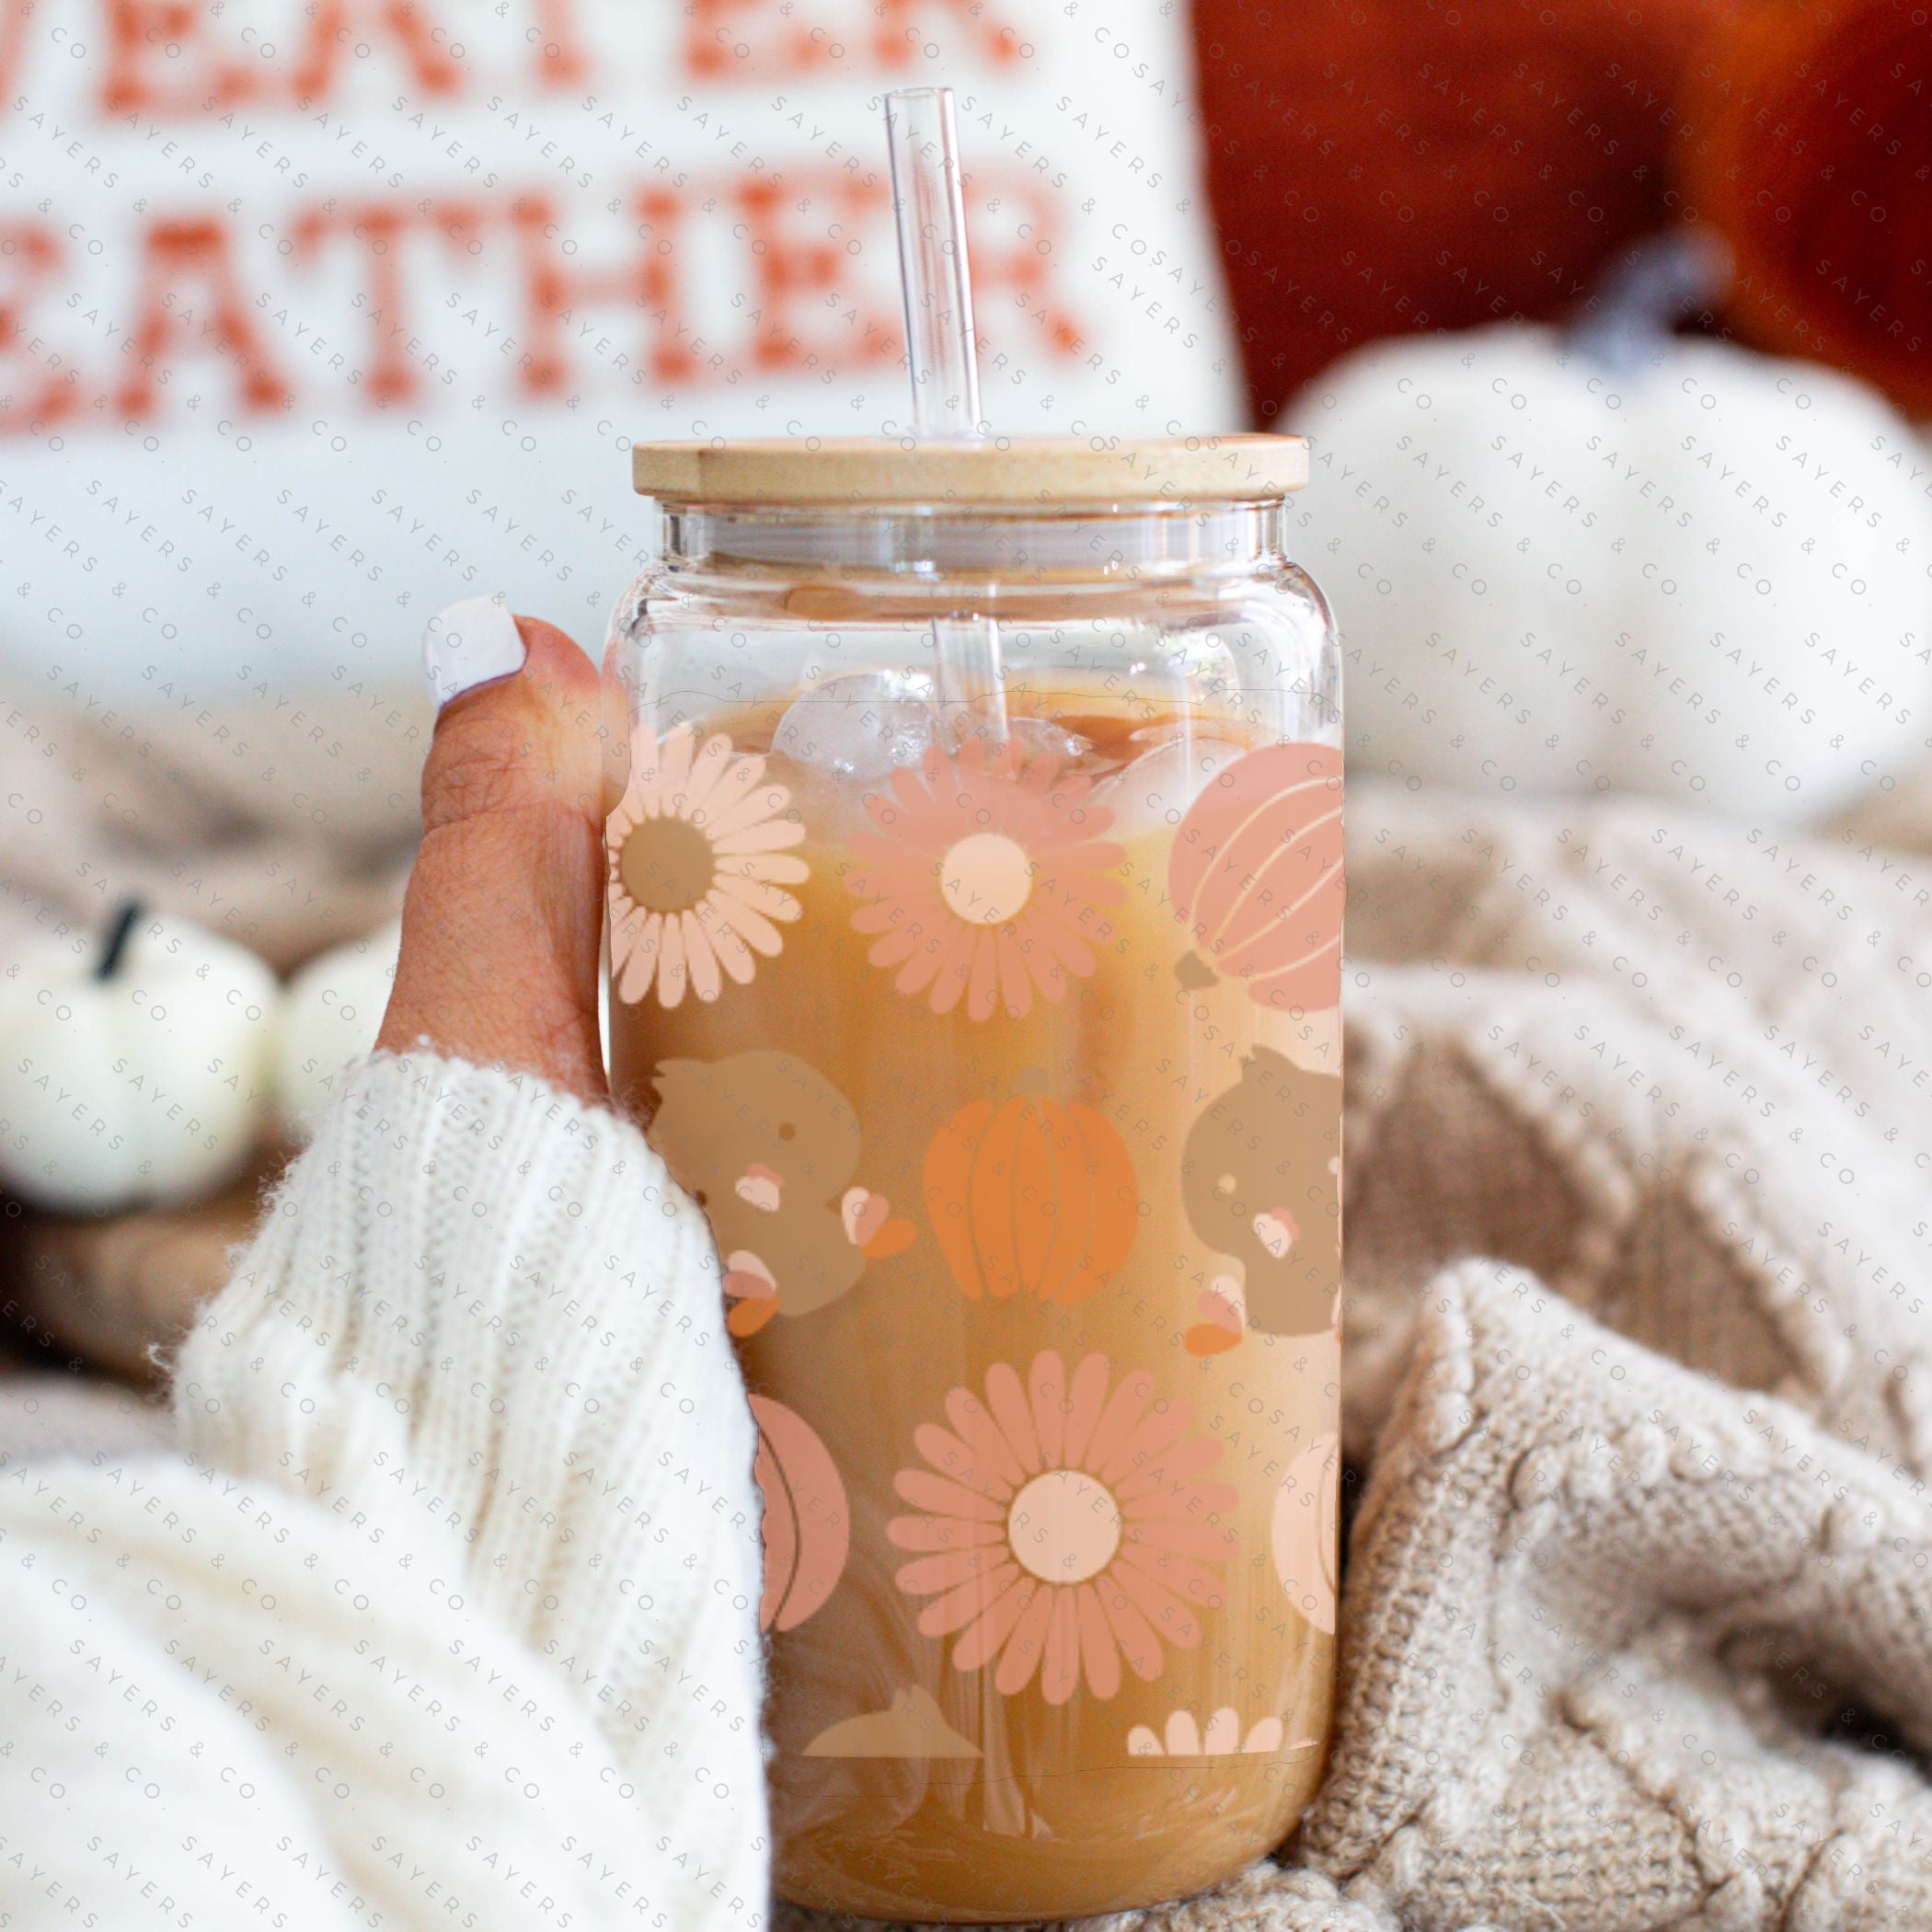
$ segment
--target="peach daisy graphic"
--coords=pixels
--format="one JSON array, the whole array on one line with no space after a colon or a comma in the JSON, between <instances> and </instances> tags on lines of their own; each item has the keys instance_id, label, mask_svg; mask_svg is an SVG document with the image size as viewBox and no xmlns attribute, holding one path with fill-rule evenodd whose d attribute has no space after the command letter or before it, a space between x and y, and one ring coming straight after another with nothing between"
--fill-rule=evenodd
<instances>
[{"instance_id":1,"label":"peach daisy graphic","mask_svg":"<svg viewBox=\"0 0 1932 1932\"><path fill-rule=\"evenodd\" d=\"M1170 1713L1161 1734L1145 1725L1134 1725L1128 1733L1127 1749L1129 1755L1183 1757L1271 1754L1281 1750L1285 1730L1280 1716L1264 1716L1243 1732L1238 1711L1233 1707L1223 1707L1213 1711L1204 1726L1199 1723L1191 1712L1182 1709Z\"/></svg>"},{"instance_id":2,"label":"peach daisy graphic","mask_svg":"<svg viewBox=\"0 0 1932 1932\"><path fill-rule=\"evenodd\" d=\"M921 1513L892 1518L888 1540L915 1556L896 1573L900 1589L928 1599L917 1619L922 1634L957 1638L951 1662L963 1673L992 1666L995 1690L1010 1698L1037 1678L1048 1705L1066 1703L1082 1682L1101 1700L1120 1689L1122 1660L1144 1682L1161 1676L1167 1648L1194 1649L1203 1639L1202 1615L1224 1602L1219 1568L1236 1555L1236 1532L1222 1519L1236 1502L1233 1486L1205 1478L1224 1453L1220 1442L1190 1434L1192 1404L1158 1396L1154 1375L1139 1369L1115 1381L1108 1356L1089 1353L1068 1374L1057 1351L1037 1354L1024 1380L1010 1363L995 1363L986 1373L983 1396L957 1386L945 1398L947 1423L922 1423L914 1439L926 1466L900 1470L895 1491Z\"/></svg>"},{"instance_id":3,"label":"peach daisy graphic","mask_svg":"<svg viewBox=\"0 0 1932 1932\"><path fill-rule=\"evenodd\" d=\"M785 887L803 883L808 867L788 850L806 836L784 787L765 780L763 756L737 753L722 732L699 739L693 725L682 722L660 738L643 724L634 735L630 776L624 795L607 821L608 902L616 996L635 1005L654 990L662 1006L676 1007L690 989L702 1001L717 999L727 979L742 984L753 979L758 956L776 957L782 946L779 926L799 917L799 902Z\"/></svg>"},{"instance_id":4,"label":"peach daisy graphic","mask_svg":"<svg viewBox=\"0 0 1932 1932\"><path fill-rule=\"evenodd\" d=\"M1101 839L1113 815L1087 802L1093 781L1063 772L1059 757L1038 752L1028 761L1015 740L992 752L975 739L952 757L929 749L920 770L894 769L888 788L867 796L866 807L876 831L854 834L850 845L858 862L845 882L866 903L852 916L856 930L877 937L867 956L874 966L893 972L896 989L944 1015L961 1006L973 1021L986 1020L1000 1007L1016 1018L1029 1012L1036 995L1052 1003L1064 998L1073 980L1093 973L1098 948L1112 939L1115 928L1102 910L1123 899L1123 847Z\"/></svg>"}]
</instances>

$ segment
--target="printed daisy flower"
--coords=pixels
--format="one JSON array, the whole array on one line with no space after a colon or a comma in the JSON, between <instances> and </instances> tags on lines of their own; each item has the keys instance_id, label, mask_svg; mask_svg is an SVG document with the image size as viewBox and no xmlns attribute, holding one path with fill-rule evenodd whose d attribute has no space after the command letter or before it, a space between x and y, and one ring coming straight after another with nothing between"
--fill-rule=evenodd
<instances>
[{"instance_id":1,"label":"printed daisy flower","mask_svg":"<svg viewBox=\"0 0 1932 1932\"><path fill-rule=\"evenodd\" d=\"M790 796L784 787L764 781L765 760L755 754L734 755L729 737L716 733L699 742L692 725L684 722L659 739L648 725L636 730L629 783L607 822L608 901L616 995L627 1004L642 1001L654 986L663 1007L678 1006L688 987L706 1002L717 998L726 977L741 984L752 980L758 954L774 958L782 948L778 924L799 917L799 903L785 887L806 880L807 865L786 850L805 838L804 825L787 815Z\"/></svg>"},{"instance_id":2,"label":"printed daisy flower","mask_svg":"<svg viewBox=\"0 0 1932 1932\"><path fill-rule=\"evenodd\" d=\"M1011 1365L997 1363L986 1373L984 1397L957 1386L946 1397L947 1426L921 1424L914 1440L927 1466L901 1469L894 1481L898 1496L924 1513L892 1518L886 1534L895 1547L919 1554L896 1573L900 1589L927 1598L917 1626L928 1637L958 1636L951 1662L961 1672L992 1666L998 1694L1012 1697L1037 1676L1049 1705L1066 1703L1083 1679L1095 1697L1110 1698L1121 1685L1121 1660L1144 1681L1162 1674L1166 1647L1194 1649L1202 1639L1202 1614L1223 1604L1219 1568L1236 1554L1234 1528L1217 1520L1236 1502L1231 1485L1202 1479L1223 1455L1219 1442L1190 1435L1192 1404L1156 1397L1154 1376L1139 1370L1112 1384L1107 1356L1090 1353L1068 1374L1057 1351L1036 1355L1025 1382Z\"/></svg>"},{"instance_id":3,"label":"printed daisy flower","mask_svg":"<svg viewBox=\"0 0 1932 1932\"><path fill-rule=\"evenodd\" d=\"M845 882L866 903L852 917L857 932L878 936L867 955L873 965L894 973L897 989L943 1015L962 1005L971 1020L985 1020L1001 1005L1016 1018L1029 1011L1036 992L1050 1003L1064 999L1072 978L1093 973L1097 949L1113 938L1115 927L1100 910L1123 899L1123 847L1099 841L1112 813L1087 803L1091 779L1062 776L1059 757L1040 752L1025 764L1020 744L1010 740L991 754L983 742L969 741L953 759L929 749L920 773L902 766L891 774L890 789L868 795L865 803L877 832L855 834L850 845L859 862Z\"/></svg>"},{"instance_id":4,"label":"printed daisy flower","mask_svg":"<svg viewBox=\"0 0 1932 1932\"><path fill-rule=\"evenodd\" d=\"M1130 1755L1187 1757L1275 1753L1282 1748L1285 1726L1279 1715L1259 1718L1243 1737L1238 1713L1234 1707L1223 1707L1213 1712L1202 1728L1190 1711L1176 1710L1167 1719L1163 1734L1157 1735L1148 1725L1135 1725L1128 1733L1127 1749Z\"/></svg>"}]
</instances>

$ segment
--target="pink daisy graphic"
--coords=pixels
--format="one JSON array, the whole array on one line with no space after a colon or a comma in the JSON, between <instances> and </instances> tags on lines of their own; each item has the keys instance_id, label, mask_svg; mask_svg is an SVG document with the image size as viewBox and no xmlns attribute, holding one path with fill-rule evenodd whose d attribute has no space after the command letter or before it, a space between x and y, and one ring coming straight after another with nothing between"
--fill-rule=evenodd
<instances>
[{"instance_id":1,"label":"pink daisy graphic","mask_svg":"<svg viewBox=\"0 0 1932 1932\"><path fill-rule=\"evenodd\" d=\"M1281 1750L1285 1731L1282 1717L1271 1715L1259 1719L1243 1733L1238 1711L1231 1706L1215 1708L1203 1727L1191 1712L1183 1709L1171 1712L1161 1733L1145 1725L1133 1725L1127 1737L1127 1754L1139 1757L1189 1757L1271 1754ZM1306 1748L1300 1740L1292 1749Z\"/></svg>"},{"instance_id":2,"label":"pink daisy graphic","mask_svg":"<svg viewBox=\"0 0 1932 1932\"><path fill-rule=\"evenodd\" d=\"M608 903L616 995L627 1004L641 1001L655 988L661 1005L675 1008L689 988L706 1002L718 997L726 978L742 984L753 978L757 956L773 957L782 949L779 924L799 918L799 902L783 887L803 883L809 868L788 850L806 836L784 787L765 780L763 756L734 753L729 737L718 732L699 741L692 724L683 722L659 739L648 725L637 728L626 792L607 820Z\"/></svg>"},{"instance_id":3,"label":"pink daisy graphic","mask_svg":"<svg viewBox=\"0 0 1932 1932\"><path fill-rule=\"evenodd\" d=\"M901 1590L927 1599L917 1626L928 1637L958 1636L951 1661L960 1672L992 1666L996 1691L1012 1697L1036 1678L1049 1705L1066 1703L1082 1681L1096 1697L1110 1698L1121 1685L1121 1660L1145 1682L1162 1674L1167 1646L1190 1650L1202 1641L1202 1616L1224 1602L1218 1569L1236 1555L1236 1532L1222 1519L1236 1502L1232 1485L1203 1479L1224 1453L1220 1442L1191 1435L1192 1404L1157 1397L1154 1375L1137 1370L1114 1382L1106 1355L1089 1353L1068 1374L1057 1351L1037 1354L1025 1379L1004 1362L987 1370L983 1397L957 1386L945 1397L948 1426L921 1424L914 1442L927 1466L901 1469L894 1481L899 1497L923 1513L892 1518L888 1539L916 1556L896 1573Z\"/></svg>"},{"instance_id":4,"label":"pink daisy graphic","mask_svg":"<svg viewBox=\"0 0 1932 1932\"><path fill-rule=\"evenodd\" d=\"M1029 1011L1036 993L1051 1003L1064 999L1072 979L1093 973L1098 948L1110 941L1116 928L1101 909L1122 900L1124 848L1098 837L1111 823L1111 812L1087 803L1093 781L1063 772L1059 757L1039 752L1028 762L1014 740L993 751L972 740L953 757L929 749L921 770L895 769L887 790L868 795L865 803L877 832L855 834L850 845L858 862L845 883L865 903L852 917L857 931L877 937L867 956L874 966L893 972L896 988L943 1015L962 1005L972 1021L985 1020L1000 1006L1016 1018Z\"/></svg>"}]
</instances>

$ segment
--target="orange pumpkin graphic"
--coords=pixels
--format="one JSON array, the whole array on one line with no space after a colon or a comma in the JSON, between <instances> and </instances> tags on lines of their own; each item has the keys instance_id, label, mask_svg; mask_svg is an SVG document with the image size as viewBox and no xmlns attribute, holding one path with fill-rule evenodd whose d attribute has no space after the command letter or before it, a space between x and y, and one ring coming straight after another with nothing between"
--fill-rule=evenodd
<instances>
[{"instance_id":1,"label":"orange pumpkin graphic","mask_svg":"<svg viewBox=\"0 0 1932 1932\"><path fill-rule=\"evenodd\" d=\"M849 1555L850 1518L845 1489L828 1450L812 1428L792 1409L771 1398L753 1394L749 1398L758 1432L753 1475L763 1497L762 1536L765 1570L758 1618L761 1629L790 1629L807 1619L825 1602L839 1581Z\"/></svg>"},{"instance_id":2,"label":"orange pumpkin graphic","mask_svg":"<svg viewBox=\"0 0 1932 1932\"><path fill-rule=\"evenodd\" d=\"M961 1291L970 1298L1006 1298L1023 1292L1049 1303L1075 1303L1098 1292L1124 1262L1136 1234L1139 1197L1132 1162L1121 1137L1098 1112L1080 1103L1057 1100L1045 1094L1042 1075L1023 1076L1019 1094L999 1105L986 1099L967 1104L940 1127L925 1155L924 1189L927 1208L943 1256Z\"/></svg>"},{"instance_id":3,"label":"orange pumpkin graphic","mask_svg":"<svg viewBox=\"0 0 1932 1932\"><path fill-rule=\"evenodd\" d=\"M1178 916L1185 923L1196 948L1179 969L1185 985L1222 977L1244 983L1255 1002L1273 1009L1319 1011L1339 1006L1343 880L1341 753L1333 747L1295 742L1248 753L1217 774L1190 809L1176 835L1169 858L1169 892Z\"/></svg>"}]
</instances>

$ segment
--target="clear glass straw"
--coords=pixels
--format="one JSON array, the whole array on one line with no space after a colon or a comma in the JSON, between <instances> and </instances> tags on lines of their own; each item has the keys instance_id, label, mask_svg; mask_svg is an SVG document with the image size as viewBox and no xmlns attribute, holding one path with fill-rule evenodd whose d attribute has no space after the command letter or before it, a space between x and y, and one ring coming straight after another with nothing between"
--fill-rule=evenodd
<instances>
[{"instance_id":1,"label":"clear glass straw","mask_svg":"<svg viewBox=\"0 0 1932 1932\"><path fill-rule=\"evenodd\" d=\"M976 438L982 433L973 313L953 93L945 86L888 91L884 104L899 253L914 435L923 437ZM935 656L935 693L943 739L954 746L970 733L1005 740L1007 732L998 627L991 618L961 617L935 620L932 630Z\"/></svg>"},{"instance_id":2,"label":"clear glass straw","mask_svg":"<svg viewBox=\"0 0 1932 1932\"><path fill-rule=\"evenodd\" d=\"M973 314L954 104L950 87L923 87L886 93L885 107L915 435L976 438L981 431Z\"/></svg>"}]
</instances>

